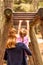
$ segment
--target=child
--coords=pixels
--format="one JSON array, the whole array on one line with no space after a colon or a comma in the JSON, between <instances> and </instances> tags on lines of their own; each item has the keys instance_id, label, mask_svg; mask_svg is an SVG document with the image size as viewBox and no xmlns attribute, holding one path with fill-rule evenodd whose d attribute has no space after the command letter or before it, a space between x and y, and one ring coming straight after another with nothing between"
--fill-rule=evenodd
<instances>
[{"instance_id":1,"label":"child","mask_svg":"<svg viewBox=\"0 0 43 65\"><path fill-rule=\"evenodd\" d=\"M17 42L22 42L28 47L29 42L28 39L27 34L27 30L24 28L22 28L19 33L18 37L17 38Z\"/></svg>"}]
</instances>

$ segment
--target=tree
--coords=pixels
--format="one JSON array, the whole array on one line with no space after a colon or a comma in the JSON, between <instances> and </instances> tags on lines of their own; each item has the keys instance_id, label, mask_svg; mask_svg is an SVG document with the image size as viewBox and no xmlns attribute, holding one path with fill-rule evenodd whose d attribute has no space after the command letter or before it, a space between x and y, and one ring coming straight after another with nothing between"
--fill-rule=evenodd
<instances>
[{"instance_id":1,"label":"tree","mask_svg":"<svg viewBox=\"0 0 43 65\"><path fill-rule=\"evenodd\" d=\"M3 20L5 20L4 17L3 13L4 9L4 4L2 0L0 0L0 65L2 65L2 60L3 62L2 57L2 50L3 52L2 45L2 39L3 29L4 23L5 21Z\"/></svg>"},{"instance_id":2,"label":"tree","mask_svg":"<svg viewBox=\"0 0 43 65\"><path fill-rule=\"evenodd\" d=\"M1 51L0 56L0 65L3 65L3 61L4 63L3 58L5 48L5 44L7 39L8 30L11 25L11 20L12 19L8 20L7 19L4 15L4 11L7 7L8 8L12 9L13 0L0 0L0 5L1 3L0 8L0 15L1 13L0 18L0 27L1 33L0 34L1 34L0 38L1 36L0 47L0 53ZM7 3L7 4L6 5L6 3ZM4 9L4 10L3 11L3 9ZM10 22L10 23L9 24L9 22Z\"/></svg>"},{"instance_id":3,"label":"tree","mask_svg":"<svg viewBox=\"0 0 43 65\"><path fill-rule=\"evenodd\" d=\"M34 54L33 59L34 57L34 64L37 65L43 65L42 62L41 56L40 53L38 46L37 40L35 34L34 26L30 26L30 35L31 43L33 50Z\"/></svg>"},{"instance_id":4,"label":"tree","mask_svg":"<svg viewBox=\"0 0 43 65\"><path fill-rule=\"evenodd\" d=\"M30 5L32 2L32 0L14 0L14 11L17 12L17 11L20 12L29 12L30 10Z\"/></svg>"},{"instance_id":5,"label":"tree","mask_svg":"<svg viewBox=\"0 0 43 65\"><path fill-rule=\"evenodd\" d=\"M31 5L32 1L33 0L14 0L15 5L16 4L25 3L30 3Z\"/></svg>"},{"instance_id":6,"label":"tree","mask_svg":"<svg viewBox=\"0 0 43 65\"><path fill-rule=\"evenodd\" d=\"M39 4L39 0L33 0L32 2L34 10L35 11L39 10L38 9Z\"/></svg>"}]
</instances>

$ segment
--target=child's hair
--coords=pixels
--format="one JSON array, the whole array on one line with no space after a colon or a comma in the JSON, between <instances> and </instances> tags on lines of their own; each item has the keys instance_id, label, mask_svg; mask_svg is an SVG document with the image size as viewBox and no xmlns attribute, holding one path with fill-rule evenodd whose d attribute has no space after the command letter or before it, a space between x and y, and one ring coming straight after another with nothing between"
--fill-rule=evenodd
<instances>
[{"instance_id":1,"label":"child's hair","mask_svg":"<svg viewBox=\"0 0 43 65\"><path fill-rule=\"evenodd\" d=\"M24 28L23 27L20 31L20 33L19 33L22 38L22 35L26 36L27 34L27 30Z\"/></svg>"},{"instance_id":2,"label":"child's hair","mask_svg":"<svg viewBox=\"0 0 43 65\"><path fill-rule=\"evenodd\" d=\"M16 29L14 28L10 28L8 34L8 39L6 45L7 48L12 48L10 47L15 46L16 42Z\"/></svg>"}]
</instances>

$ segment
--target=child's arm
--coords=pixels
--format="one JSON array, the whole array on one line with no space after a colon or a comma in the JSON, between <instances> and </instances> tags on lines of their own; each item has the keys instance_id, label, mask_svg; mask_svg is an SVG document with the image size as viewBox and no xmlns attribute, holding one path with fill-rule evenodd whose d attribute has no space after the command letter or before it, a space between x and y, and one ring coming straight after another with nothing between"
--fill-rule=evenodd
<instances>
[{"instance_id":1,"label":"child's arm","mask_svg":"<svg viewBox=\"0 0 43 65\"><path fill-rule=\"evenodd\" d=\"M21 28L22 20L20 20L18 28L18 35L19 33Z\"/></svg>"},{"instance_id":2,"label":"child's arm","mask_svg":"<svg viewBox=\"0 0 43 65\"><path fill-rule=\"evenodd\" d=\"M27 26L27 35L29 38L29 22L30 21L26 20Z\"/></svg>"}]
</instances>

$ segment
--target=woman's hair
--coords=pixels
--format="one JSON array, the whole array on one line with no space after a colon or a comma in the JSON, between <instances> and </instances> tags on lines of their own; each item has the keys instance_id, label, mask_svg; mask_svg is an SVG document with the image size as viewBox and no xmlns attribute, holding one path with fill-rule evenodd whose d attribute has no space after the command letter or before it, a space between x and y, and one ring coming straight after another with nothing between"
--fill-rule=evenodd
<instances>
[{"instance_id":1,"label":"woman's hair","mask_svg":"<svg viewBox=\"0 0 43 65\"><path fill-rule=\"evenodd\" d=\"M10 28L8 34L8 39L6 45L7 48L11 48L13 46L14 47L16 43L16 29L14 28Z\"/></svg>"},{"instance_id":2,"label":"woman's hair","mask_svg":"<svg viewBox=\"0 0 43 65\"><path fill-rule=\"evenodd\" d=\"M9 30L8 35L8 37L14 37L12 36L16 37L16 29L13 27L12 26ZM14 34L13 35L13 33L14 33Z\"/></svg>"},{"instance_id":3,"label":"woman's hair","mask_svg":"<svg viewBox=\"0 0 43 65\"><path fill-rule=\"evenodd\" d=\"M27 34L27 30L24 28L23 27L20 31L20 33L19 33L22 38L22 35L26 36Z\"/></svg>"}]
</instances>

